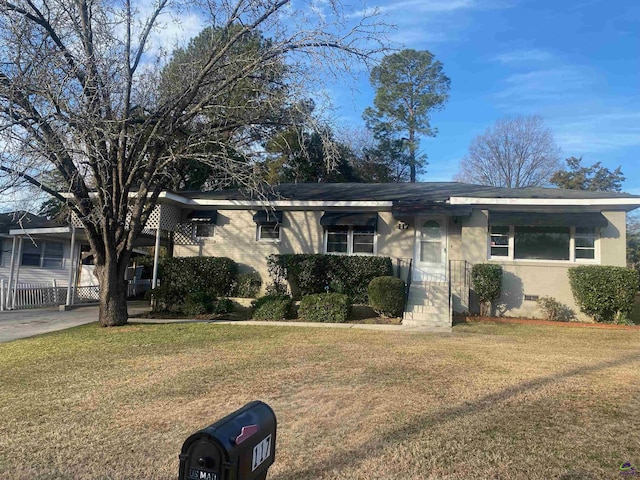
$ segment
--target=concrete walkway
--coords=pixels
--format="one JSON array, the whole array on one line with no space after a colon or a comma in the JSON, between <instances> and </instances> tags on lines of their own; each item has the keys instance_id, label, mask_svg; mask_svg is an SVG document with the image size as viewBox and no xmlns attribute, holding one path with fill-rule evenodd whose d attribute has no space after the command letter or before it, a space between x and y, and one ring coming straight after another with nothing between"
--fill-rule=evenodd
<instances>
[{"instance_id":1,"label":"concrete walkway","mask_svg":"<svg viewBox=\"0 0 640 480\"><path fill-rule=\"evenodd\" d=\"M57 307L22 310L6 311L0 312L0 343L65 329L98 321L98 306L94 305L80 306L67 311L59 311ZM148 302L129 302L129 315L140 313L149 310Z\"/></svg>"},{"instance_id":2,"label":"concrete walkway","mask_svg":"<svg viewBox=\"0 0 640 480\"><path fill-rule=\"evenodd\" d=\"M66 329L73 327L98 321L98 305L88 305L77 307L67 311L60 311L54 307L46 308L0 312L0 343ZM375 324L365 324L300 322L286 321L288 322L242 321L167 319L130 318L129 323L163 324L176 323L208 323L239 326L254 325L277 327L299 327L376 330L381 331L409 332L420 333L426 332L437 333L450 333L452 328ZM136 301L128 303L129 315L134 315L148 311L149 307L147 302Z\"/></svg>"},{"instance_id":3,"label":"concrete walkway","mask_svg":"<svg viewBox=\"0 0 640 480\"><path fill-rule=\"evenodd\" d=\"M262 321L246 320L238 321L216 320L163 319L134 318L129 321L135 323L161 324L176 323L209 323L214 324L243 326L250 325L280 327L300 327L323 328L348 329L359 329L385 331L406 332L425 333L423 332L436 333L451 333L451 327L414 326L399 325L377 324L326 323L317 322L275 321Z\"/></svg>"}]
</instances>

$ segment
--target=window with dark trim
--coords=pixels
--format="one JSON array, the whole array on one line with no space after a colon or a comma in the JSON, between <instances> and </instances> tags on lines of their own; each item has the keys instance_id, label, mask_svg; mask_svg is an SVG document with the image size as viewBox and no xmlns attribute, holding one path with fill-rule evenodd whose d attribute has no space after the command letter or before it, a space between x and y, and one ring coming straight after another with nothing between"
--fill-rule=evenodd
<instances>
[{"instance_id":1,"label":"window with dark trim","mask_svg":"<svg viewBox=\"0 0 640 480\"><path fill-rule=\"evenodd\" d=\"M213 238L215 233L215 225L211 223L193 223L193 235L196 240L201 240L209 238Z\"/></svg>"},{"instance_id":2,"label":"window with dark trim","mask_svg":"<svg viewBox=\"0 0 640 480\"><path fill-rule=\"evenodd\" d=\"M370 255L375 254L375 229L371 227L349 226L325 226L326 253L335 254L347 254Z\"/></svg>"},{"instance_id":3,"label":"window with dark trim","mask_svg":"<svg viewBox=\"0 0 640 480\"><path fill-rule=\"evenodd\" d=\"M257 226L258 230L257 235L257 241L279 241L281 229L280 228L280 224L261 224Z\"/></svg>"},{"instance_id":4,"label":"window with dark trim","mask_svg":"<svg viewBox=\"0 0 640 480\"><path fill-rule=\"evenodd\" d=\"M64 246L61 242L40 242L38 245L28 239L23 243L21 259L21 266L27 266L58 269L63 268Z\"/></svg>"}]
</instances>

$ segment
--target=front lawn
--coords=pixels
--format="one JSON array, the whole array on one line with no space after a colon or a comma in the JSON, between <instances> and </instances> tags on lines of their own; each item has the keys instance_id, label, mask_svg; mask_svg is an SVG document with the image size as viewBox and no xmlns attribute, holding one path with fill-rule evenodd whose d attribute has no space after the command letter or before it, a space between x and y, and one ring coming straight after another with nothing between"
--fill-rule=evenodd
<instances>
[{"instance_id":1,"label":"front lawn","mask_svg":"<svg viewBox=\"0 0 640 480\"><path fill-rule=\"evenodd\" d=\"M65 478L176 479L179 450L187 436L253 399L260 399L273 406L279 421L276 464L270 469L269 480L340 479L552 479L573 473L569 478L618 478L622 461L640 467L640 332L498 324L461 324L450 335L394 333L363 330L203 324L135 325L107 330L92 325L0 346L0 478L23 479Z\"/></svg>"}]
</instances>

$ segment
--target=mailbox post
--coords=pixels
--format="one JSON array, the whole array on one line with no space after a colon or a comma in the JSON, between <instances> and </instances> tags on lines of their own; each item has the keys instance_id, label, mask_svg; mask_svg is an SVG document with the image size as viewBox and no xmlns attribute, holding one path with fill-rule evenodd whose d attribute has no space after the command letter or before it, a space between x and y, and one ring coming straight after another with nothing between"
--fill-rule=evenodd
<instances>
[{"instance_id":1,"label":"mailbox post","mask_svg":"<svg viewBox=\"0 0 640 480\"><path fill-rule=\"evenodd\" d=\"M277 420L272 409L266 403L254 401L211 425L193 434L184 442L180 455L179 480L266 480L268 468L274 463Z\"/></svg>"}]
</instances>

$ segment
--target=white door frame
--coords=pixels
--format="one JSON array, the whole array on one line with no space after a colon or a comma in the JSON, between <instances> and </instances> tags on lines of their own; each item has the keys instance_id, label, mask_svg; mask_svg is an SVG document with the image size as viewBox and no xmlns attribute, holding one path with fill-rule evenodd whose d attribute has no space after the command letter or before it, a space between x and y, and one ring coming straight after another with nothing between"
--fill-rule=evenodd
<instances>
[{"instance_id":1,"label":"white door frame","mask_svg":"<svg viewBox=\"0 0 640 480\"><path fill-rule=\"evenodd\" d=\"M441 215L420 215L415 218L413 264L412 281L421 282L432 281L441 282L445 282L447 278L448 242L448 217ZM442 261L440 264L428 263L420 263L421 234L422 226L428 220L435 220L440 224L442 256Z\"/></svg>"}]
</instances>

